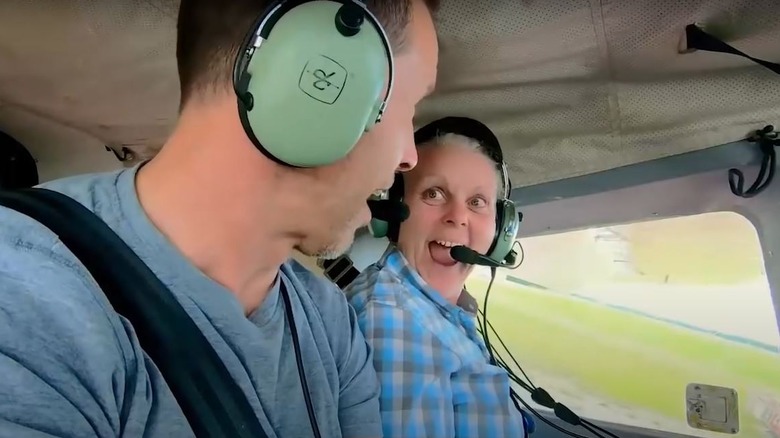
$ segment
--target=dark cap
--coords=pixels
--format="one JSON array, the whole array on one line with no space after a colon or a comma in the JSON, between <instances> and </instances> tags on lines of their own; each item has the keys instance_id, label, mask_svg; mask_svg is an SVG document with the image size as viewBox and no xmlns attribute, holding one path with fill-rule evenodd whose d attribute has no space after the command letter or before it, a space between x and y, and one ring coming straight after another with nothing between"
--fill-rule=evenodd
<instances>
[{"instance_id":1,"label":"dark cap","mask_svg":"<svg viewBox=\"0 0 780 438\"><path fill-rule=\"evenodd\" d=\"M417 145L427 142L439 136L446 134L457 134L474 140L478 142L486 149L488 156L498 164L503 164L503 155L499 141L493 132L484 124L474 119L466 117L450 116L433 121L422 127L415 132L414 138Z\"/></svg>"}]
</instances>

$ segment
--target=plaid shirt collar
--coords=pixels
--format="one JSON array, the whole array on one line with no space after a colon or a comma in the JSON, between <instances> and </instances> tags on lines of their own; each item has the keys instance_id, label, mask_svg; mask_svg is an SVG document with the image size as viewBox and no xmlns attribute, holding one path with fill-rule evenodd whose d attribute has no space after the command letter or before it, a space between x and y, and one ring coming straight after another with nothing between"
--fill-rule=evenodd
<instances>
[{"instance_id":1,"label":"plaid shirt collar","mask_svg":"<svg viewBox=\"0 0 780 438\"><path fill-rule=\"evenodd\" d=\"M401 279L408 282L421 292L427 298L436 305L443 314L457 314L459 310L464 311L472 316L476 316L478 309L478 302L467 291L464 287L459 297L456 306L449 302L435 289L421 277L419 273L411 265L406 258L395 245L391 243L386 249L378 262L378 264L398 275Z\"/></svg>"}]
</instances>

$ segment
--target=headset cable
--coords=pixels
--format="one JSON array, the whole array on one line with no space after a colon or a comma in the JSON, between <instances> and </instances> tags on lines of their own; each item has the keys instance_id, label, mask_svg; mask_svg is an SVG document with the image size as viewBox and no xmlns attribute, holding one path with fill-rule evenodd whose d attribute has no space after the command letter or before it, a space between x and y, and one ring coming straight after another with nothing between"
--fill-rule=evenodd
<instances>
[{"instance_id":1,"label":"headset cable","mask_svg":"<svg viewBox=\"0 0 780 438\"><path fill-rule=\"evenodd\" d=\"M508 374L511 380L530 394L533 401L542 406L552 409L556 417L569 424L582 427L588 431L597 438L620 438L612 432L606 430L579 416L566 406L556 401L547 391L540 387L536 387L507 347L487 318L487 311L489 294L496 276L496 267L491 267L491 278L486 291L483 306L478 312L481 317L478 324L487 350L489 354L491 363L504 369ZM521 412L520 403L535 416L551 427L570 436L577 438L592 438L568 430L550 421L533 408L510 386L510 396L517 409ZM503 359L490 341L489 331L493 332L496 338L526 380L519 377Z\"/></svg>"}]
</instances>

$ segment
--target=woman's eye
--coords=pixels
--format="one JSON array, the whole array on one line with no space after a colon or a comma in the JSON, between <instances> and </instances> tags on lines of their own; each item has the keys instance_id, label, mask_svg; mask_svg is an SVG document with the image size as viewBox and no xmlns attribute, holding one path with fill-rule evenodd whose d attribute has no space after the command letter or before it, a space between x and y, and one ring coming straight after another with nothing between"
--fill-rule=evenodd
<instances>
[{"instance_id":1,"label":"woman's eye","mask_svg":"<svg viewBox=\"0 0 780 438\"><path fill-rule=\"evenodd\" d=\"M427 199L438 199L442 197L443 195L439 189L434 188L430 189L429 189L424 192L424 198Z\"/></svg>"},{"instance_id":2,"label":"woman's eye","mask_svg":"<svg viewBox=\"0 0 780 438\"><path fill-rule=\"evenodd\" d=\"M487 202L482 198L475 198L471 200L471 205L474 207L481 208L487 205Z\"/></svg>"}]
</instances>

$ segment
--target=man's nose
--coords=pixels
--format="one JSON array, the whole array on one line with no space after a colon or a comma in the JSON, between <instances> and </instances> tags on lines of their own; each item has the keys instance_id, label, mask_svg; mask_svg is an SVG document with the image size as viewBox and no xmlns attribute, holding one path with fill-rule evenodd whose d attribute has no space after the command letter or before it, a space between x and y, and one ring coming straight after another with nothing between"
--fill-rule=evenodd
<instances>
[{"instance_id":1,"label":"man's nose","mask_svg":"<svg viewBox=\"0 0 780 438\"><path fill-rule=\"evenodd\" d=\"M413 136L409 136L411 137L405 142L403 149L401 160L397 168L397 172L405 172L410 170L416 166L418 161L418 155L416 146L414 142Z\"/></svg>"}]
</instances>

